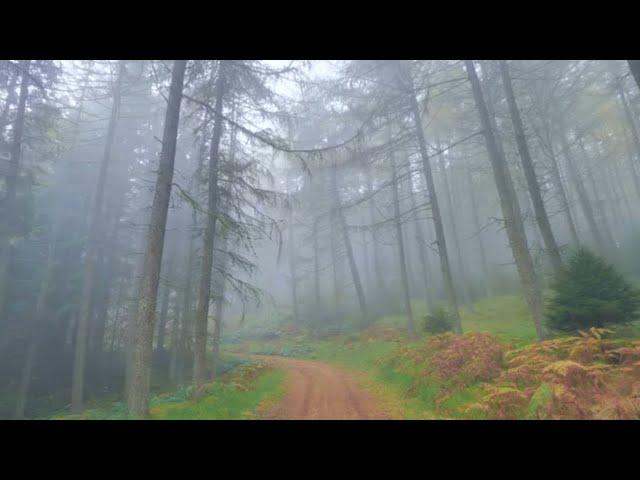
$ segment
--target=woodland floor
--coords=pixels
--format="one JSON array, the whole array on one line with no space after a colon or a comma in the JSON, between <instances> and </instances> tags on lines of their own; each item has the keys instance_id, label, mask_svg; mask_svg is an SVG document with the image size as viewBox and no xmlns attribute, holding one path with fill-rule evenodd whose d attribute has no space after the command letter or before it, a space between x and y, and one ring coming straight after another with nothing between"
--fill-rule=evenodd
<instances>
[{"instance_id":1,"label":"woodland floor","mask_svg":"<svg viewBox=\"0 0 640 480\"><path fill-rule=\"evenodd\" d=\"M611 338L563 336L538 343L524 301L517 296L505 296L479 302L462 312L465 335L421 335L417 338L407 339L403 315L383 316L365 330L346 330L339 334L322 335L290 326L273 327L272 335L265 337L264 330L249 326L241 335L229 335L221 351L225 372L218 380L207 385L201 395L194 397L191 386L153 396L149 419L636 419L640 418L640 322L618 329ZM128 419L124 403L104 403L77 416L62 411L50 418L71 419Z\"/></svg>"},{"instance_id":2,"label":"woodland floor","mask_svg":"<svg viewBox=\"0 0 640 480\"><path fill-rule=\"evenodd\" d=\"M255 358L286 373L285 392L284 398L262 417L266 419L295 419L312 420L331 419L336 420L347 419L351 420L366 419L390 419L394 417L378 405L373 395L361 388L355 376L348 371L321 362L274 356L255 356Z\"/></svg>"}]
</instances>

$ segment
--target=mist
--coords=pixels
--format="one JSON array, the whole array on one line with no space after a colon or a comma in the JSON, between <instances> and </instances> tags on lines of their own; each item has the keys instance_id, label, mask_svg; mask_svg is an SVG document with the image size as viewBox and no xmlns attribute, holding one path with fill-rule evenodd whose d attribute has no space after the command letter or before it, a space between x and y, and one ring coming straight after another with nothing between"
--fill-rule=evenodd
<instances>
[{"instance_id":1,"label":"mist","mask_svg":"<svg viewBox=\"0 0 640 480\"><path fill-rule=\"evenodd\" d=\"M212 382L224 382L238 352L268 354L267 341L279 345L296 335L317 341L349 338L392 324L405 345L423 338L425 317L446 310L450 331L460 335L480 325L466 320L494 299L518 298L533 343L552 338L545 297L577 248L586 248L635 283L640 277L640 94L637 63L617 60L387 60L174 60L2 60L0 68L0 418L46 418L59 413L78 415L102 401L118 402L131 416L148 417L154 395L190 386L198 399ZM508 331L510 318L495 310Z\"/></svg>"}]
</instances>

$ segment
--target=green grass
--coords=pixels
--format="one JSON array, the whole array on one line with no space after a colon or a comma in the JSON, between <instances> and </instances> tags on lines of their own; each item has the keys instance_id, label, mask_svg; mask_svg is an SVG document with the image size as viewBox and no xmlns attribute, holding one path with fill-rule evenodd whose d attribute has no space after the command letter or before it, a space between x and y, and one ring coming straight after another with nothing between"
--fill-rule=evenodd
<instances>
[{"instance_id":1,"label":"green grass","mask_svg":"<svg viewBox=\"0 0 640 480\"><path fill-rule=\"evenodd\" d=\"M460 313L464 332L487 332L495 334L509 341L529 342L536 339L534 324L526 304L522 296L516 295L505 295L481 300L473 304L472 309L468 306L461 306ZM375 324L406 330L407 318L404 313L399 313L380 317ZM426 303L420 300L412 300L412 306L417 328L421 329L423 319L427 312Z\"/></svg>"},{"instance_id":2,"label":"green grass","mask_svg":"<svg viewBox=\"0 0 640 480\"><path fill-rule=\"evenodd\" d=\"M464 306L460 311L464 332L486 332L495 334L508 342L522 344L537 340L534 324L525 300L520 295L505 295L481 300L473 305L473 309Z\"/></svg>"},{"instance_id":3,"label":"green grass","mask_svg":"<svg viewBox=\"0 0 640 480\"><path fill-rule=\"evenodd\" d=\"M277 370L271 370L258 378L248 389L236 384L227 384L219 382L210 385L205 396L198 400L188 400L183 402L158 404L152 406L150 418L156 420L206 420L229 419L244 419L255 418L258 414L257 409L265 403L271 403L280 398L283 392L284 372Z\"/></svg>"},{"instance_id":4,"label":"green grass","mask_svg":"<svg viewBox=\"0 0 640 480\"><path fill-rule=\"evenodd\" d=\"M362 340L356 333L333 336L322 341L303 334L266 341L251 341L243 343L247 353L270 354L301 358L315 359L361 372L368 381L368 387L380 398L384 398L400 418L414 419L433 418L457 418L480 419L485 417L484 412L469 410L461 414L460 407L472 404L483 395L480 385L473 385L460 389L452 388L444 382L433 379L420 378L419 367L391 367L384 361L398 346L411 347L412 343L406 340L400 342L380 339ZM464 332L485 332L495 334L504 342L516 349L536 341L534 324L524 299L519 295L503 295L476 302L471 309L467 306L460 308ZM401 313L377 318L374 326L396 329L401 332L406 332L406 316ZM620 337L640 338L640 321L616 330ZM412 305L416 321L421 323L427 310L424 301L413 301ZM420 333L423 341L426 334Z\"/></svg>"},{"instance_id":5,"label":"green grass","mask_svg":"<svg viewBox=\"0 0 640 480\"><path fill-rule=\"evenodd\" d=\"M405 369L394 369L385 364L384 359L400 346L398 342L379 340L360 341L356 335L341 335L325 340L313 340L306 336L268 341L252 341L244 343L247 353L269 354L318 360L364 373L370 381L370 386L378 395L386 398L402 419L442 418L442 414L435 414L436 410L447 412L455 412L458 406L471 402L478 393L474 386L456 392L438 406L435 401L447 386L432 380L415 387L418 372ZM494 333L510 343L520 345L536 341L535 330L525 302L520 296L506 295L476 302L473 309L462 307L461 312L464 331ZM403 313L379 317L374 325L395 328L402 332L406 331L406 317ZM425 301L415 300L412 304L416 321L420 323L427 310ZM401 345L409 348L412 343L404 340ZM457 418L453 413L449 418Z\"/></svg>"},{"instance_id":6,"label":"green grass","mask_svg":"<svg viewBox=\"0 0 640 480\"><path fill-rule=\"evenodd\" d=\"M247 380L232 374L227 380L217 381L206 385L201 397L193 399L193 386L184 386L175 391L154 396L150 402L150 414L148 419L157 420L178 420L195 419L199 420L234 419L245 419L256 418L262 409L276 402L283 395L284 373L278 370L266 369L258 371L257 377ZM135 419L128 415L124 402L115 402L104 399L101 403L97 403L79 415L69 415L67 411L61 411L48 418L63 420L116 420Z\"/></svg>"}]
</instances>

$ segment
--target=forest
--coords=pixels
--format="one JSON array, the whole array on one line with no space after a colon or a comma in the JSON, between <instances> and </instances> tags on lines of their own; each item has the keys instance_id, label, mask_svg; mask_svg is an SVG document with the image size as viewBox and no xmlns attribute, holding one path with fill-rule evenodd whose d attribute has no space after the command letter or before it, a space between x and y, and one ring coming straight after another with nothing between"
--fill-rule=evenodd
<instances>
[{"instance_id":1,"label":"forest","mask_svg":"<svg viewBox=\"0 0 640 480\"><path fill-rule=\"evenodd\" d=\"M0 60L0 418L41 420L400 419L640 419L640 60Z\"/></svg>"}]
</instances>

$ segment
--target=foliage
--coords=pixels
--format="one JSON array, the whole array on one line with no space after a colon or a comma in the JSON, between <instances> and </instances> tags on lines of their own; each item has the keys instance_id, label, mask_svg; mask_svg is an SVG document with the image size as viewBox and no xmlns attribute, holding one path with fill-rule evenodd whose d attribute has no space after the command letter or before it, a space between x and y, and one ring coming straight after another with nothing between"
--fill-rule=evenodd
<instances>
[{"instance_id":1,"label":"foliage","mask_svg":"<svg viewBox=\"0 0 640 480\"><path fill-rule=\"evenodd\" d=\"M584 248L579 248L569 258L566 265L558 275L553 285L554 294L547 308L547 323L550 328L557 331L574 332L592 327L602 327L607 325L628 323L638 318L638 310L640 306L640 291L631 285L614 267Z\"/></svg>"},{"instance_id":2,"label":"foliage","mask_svg":"<svg viewBox=\"0 0 640 480\"><path fill-rule=\"evenodd\" d=\"M223 382L216 382L206 385L202 395L198 399L188 400L176 403L170 402L152 402L150 419L236 419L251 418L263 402L270 402L281 395L284 376L282 372L269 369L263 365L244 365L230 378Z\"/></svg>"},{"instance_id":3,"label":"foliage","mask_svg":"<svg viewBox=\"0 0 640 480\"><path fill-rule=\"evenodd\" d=\"M487 332L492 333L511 343L521 343L536 340L535 330L529 309L522 295L502 295L483 299L475 303L472 308L466 307L461 310L462 325L465 332Z\"/></svg>"},{"instance_id":4,"label":"foliage","mask_svg":"<svg viewBox=\"0 0 640 480\"><path fill-rule=\"evenodd\" d=\"M390 362L411 362L420 368L422 376L460 385L470 385L479 381L489 380L500 373L504 347L495 336L487 333L471 333L463 335L448 333L431 337L414 347L401 348L391 357Z\"/></svg>"},{"instance_id":5,"label":"foliage","mask_svg":"<svg viewBox=\"0 0 640 480\"><path fill-rule=\"evenodd\" d=\"M640 342L622 338L619 333L600 328L591 328L574 337L563 337L543 342L536 341L525 303L520 296L500 296L478 302L462 312L465 331L485 331L484 335L476 333L435 335L412 343L406 338L405 323L401 317L382 317L376 323L357 334L349 334L319 339L298 334L271 341L246 344L248 351L279 353L320 360L360 371L369 379L373 390L393 404L391 408L399 418L456 418L475 419L498 418L633 418L635 405L632 392L640 389L640 383L635 372L640 366Z\"/></svg>"},{"instance_id":6,"label":"foliage","mask_svg":"<svg viewBox=\"0 0 640 480\"><path fill-rule=\"evenodd\" d=\"M440 306L424 317L423 326L423 330L428 333L433 334L444 333L453 330L454 324L454 318L450 311L444 307Z\"/></svg>"},{"instance_id":7,"label":"foliage","mask_svg":"<svg viewBox=\"0 0 640 480\"><path fill-rule=\"evenodd\" d=\"M518 386L530 399L527 414L530 418L636 418L640 412L640 406L634 396L634 385L638 385L640 371L636 364L640 358L640 343L623 340L606 340L588 336L557 339L523 348L510 354L506 370L498 381L517 382ZM509 417L518 416L521 412L511 411ZM524 368L527 374L523 375Z\"/></svg>"},{"instance_id":8,"label":"foliage","mask_svg":"<svg viewBox=\"0 0 640 480\"><path fill-rule=\"evenodd\" d=\"M407 395L423 399L423 405L440 417L513 419L530 418L586 419L591 418L640 418L640 341L602 339L592 335L560 338L532 344L510 350L503 343L501 361L494 357L498 350L495 345L486 338L481 341L464 338L475 334L457 336L460 340L452 342L453 334L433 336L428 341L409 348L399 349L384 361L385 368L406 375L405 390ZM476 353L460 355L462 351Z\"/></svg>"},{"instance_id":9,"label":"foliage","mask_svg":"<svg viewBox=\"0 0 640 480\"><path fill-rule=\"evenodd\" d=\"M276 401L283 393L284 373L271 369L262 364L251 363L241 360L242 365L238 366L231 374L227 374L222 380L205 385L201 395L194 399L194 387L190 385L181 386L175 391L155 396L150 403L150 419L237 419L252 418L262 406ZM129 419L126 404L122 402L115 402L111 405L87 410L80 415L69 415L62 413L55 414L51 419L87 419L96 420Z\"/></svg>"}]
</instances>

